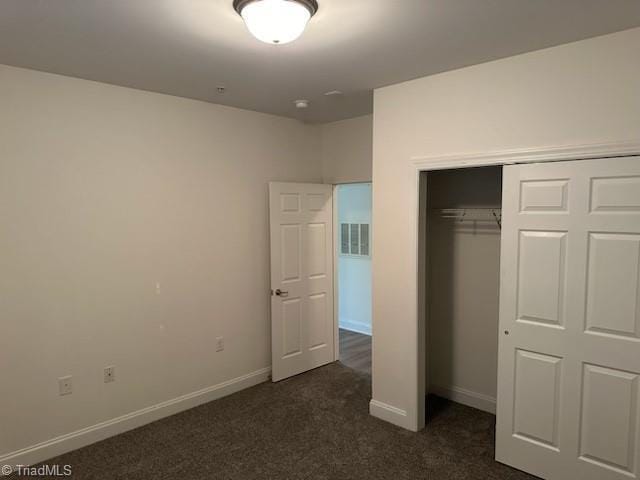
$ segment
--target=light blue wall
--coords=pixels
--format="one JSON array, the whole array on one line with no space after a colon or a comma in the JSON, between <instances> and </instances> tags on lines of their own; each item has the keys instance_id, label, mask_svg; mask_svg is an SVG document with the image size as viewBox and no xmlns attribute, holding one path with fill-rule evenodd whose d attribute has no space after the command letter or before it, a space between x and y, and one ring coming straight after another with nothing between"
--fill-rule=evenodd
<instances>
[{"instance_id":1,"label":"light blue wall","mask_svg":"<svg viewBox=\"0 0 640 480\"><path fill-rule=\"evenodd\" d=\"M346 329L371 334L371 257L351 257L338 254L339 326ZM371 184L349 184L338 186L338 223L367 223L371 225Z\"/></svg>"}]
</instances>

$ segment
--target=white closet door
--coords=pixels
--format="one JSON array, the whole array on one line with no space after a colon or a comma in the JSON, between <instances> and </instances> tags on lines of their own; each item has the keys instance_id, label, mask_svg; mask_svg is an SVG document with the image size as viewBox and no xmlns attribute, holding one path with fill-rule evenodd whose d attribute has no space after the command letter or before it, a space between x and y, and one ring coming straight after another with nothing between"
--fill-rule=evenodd
<instances>
[{"instance_id":1,"label":"white closet door","mask_svg":"<svg viewBox=\"0 0 640 480\"><path fill-rule=\"evenodd\" d=\"M278 381L334 361L333 253L333 243L332 186L321 184L289 183L270 183L270 213L272 313L272 381Z\"/></svg>"},{"instance_id":2,"label":"white closet door","mask_svg":"<svg viewBox=\"0 0 640 480\"><path fill-rule=\"evenodd\" d=\"M508 166L504 168L503 207L496 456L497 460L546 479L619 480L640 477L640 157Z\"/></svg>"}]
</instances>

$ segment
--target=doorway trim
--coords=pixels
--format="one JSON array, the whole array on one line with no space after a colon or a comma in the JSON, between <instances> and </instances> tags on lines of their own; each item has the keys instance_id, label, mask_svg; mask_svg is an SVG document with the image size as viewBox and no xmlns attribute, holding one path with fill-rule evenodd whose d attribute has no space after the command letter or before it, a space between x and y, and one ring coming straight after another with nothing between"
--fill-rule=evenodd
<instances>
[{"instance_id":1,"label":"doorway trim","mask_svg":"<svg viewBox=\"0 0 640 480\"><path fill-rule=\"evenodd\" d=\"M424 245L427 235L421 235L428 225L424 214L426 203L426 182L421 182L422 173L436 170L487 166L579 160L633 156L640 155L640 141L634 142L618 142L504 150L476 153L466 153L436 156L417 156L410 158L409 186L412 219L410 229L411 243L410 254L411 265L415 266L415 281L410 284L410 293L415 310L415 321L411 323L413 331L407 333L416 340L411 347L410 375L413 370L414 381L410 383L409 403L404 410L372 399L370 403L371 414L409 430L418 431L423 429L425 425L426 377L426 294L420 292L426 292L426 264L424 256ZM375 385L375 374L373 380Z\"/></svg>"},{"instance_id":2,"label":"doorway trim","mask_svg":"<svg viewBox=\"0 0 640 480\"><path fill-rule=\"evenodd\" d=\"M334 360L335 362L339 361L340 357L339 324L339 286L338 277L339 273L338 266L338 247L339 243L338 206L338 190L339 184L333 184L332 194L333 222L333 245L332 249L333 253L333 275L334 279L333 284L334 294L333 298L334 322Z\"/></svg>"}]
</instances>

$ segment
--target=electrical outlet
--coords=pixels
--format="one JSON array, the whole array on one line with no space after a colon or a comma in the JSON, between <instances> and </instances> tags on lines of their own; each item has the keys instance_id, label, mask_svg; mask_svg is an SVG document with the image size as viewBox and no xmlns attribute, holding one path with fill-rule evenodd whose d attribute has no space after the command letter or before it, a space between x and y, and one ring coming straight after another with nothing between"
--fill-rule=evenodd
<instances>
[{"instance_id":1,"label":"electrical outlet","mask_svg":"<svg viewBox=\"0 0 640 480\"><path fill-rule=\"evenodd\" d=\"M61 377L58 379L59 391L59 395L64 396L62 395L67 395L71 394L73 390L72 377L73 376L63 376L65 377Z\"/></svg>"},{"instance_id":2,"label":"electrical outlet","mask_svg":"<svg viewBox=\"0 0 640 480\"><path fill-rule=\"evenodd\" d=\"M216 352L219 352L224 350L224 337L221 336L216 338Z\"/></svg>"},{"instance_id":3,"label":"electrical outlet","mask_svg":"<svg viewBox=\"0 0 640 480\"><path fill-rule=\"evenodd\" d=\"M109 366L104 368L104 383L108 383L116 381L115 380L115 366Z\"/></svg>"}]
</instances>

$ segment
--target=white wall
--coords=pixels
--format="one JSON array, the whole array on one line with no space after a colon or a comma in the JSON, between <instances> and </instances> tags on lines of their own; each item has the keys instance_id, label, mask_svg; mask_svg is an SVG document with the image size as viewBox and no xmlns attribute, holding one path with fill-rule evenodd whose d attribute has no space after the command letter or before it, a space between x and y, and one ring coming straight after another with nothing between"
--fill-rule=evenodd
<instances>
[{"instance_id":1,"label":"white wall","mask_svg":"<svg viewBox=\"0 0 640 480\"><path fill-rule=\"evenodd\" d=\"M500 248L500 229L496 221L460 222L443 218L437 210L444 208L501 208L502 173L500 167L483 167L429 172L427 191L428 222L429 226L427 244L428 252L427 309L427 381L429 391L464 404L494 412L497 384Z\"/></svg>"},{"instance_id":2,"label":"white wall","mask_svg":"<svg viewBox=\"0 0 640 480\"><path fill-rule=\"evenodd\" d=\"M30 451L27 456L11 457L11 452L258 371L257 380L267 379L264 368L270 366L268 199L267 181L322 181L318 127L306 126L297 121L189 100L15 68L0 66L0 283L0 460L40 459L56 450ZM73 374L74 394L58 397L57 377ZM103 384L103 367L116 364L116 383ZM215 353L215 337L225 336L225 352Z\"/></svg>"},{"instance_id":3,"label":"white wall","mask_svg":"<svg viewBox=\"0 0 640 480\"><path fill-rule=\"evenodd\" d=\"M640 28L626 31L424 78L376 90L374 98L373 212L375 255L373 259L373 390L372 413L408 428L419 428L421 424L418 355L415 223L416 187L410 166L412 158L452 154L489 152L510 149L547 147L638 140L640 129Z\"/></svg>"},{"instance_id":4,"label":"white wall","mask_svg":"<svg viewBox=\"0 0 640 480\"><path fill-rule=\"evenodd\" d=\"M339 316L339 327L365 334L371 334L371 256L353 256L340 254L338 258ZM371 184L350 184L337 186L338 203L338 224L347 223L369 224L371 233Z\"/></svg>"},{"instance_id":5,"label":"white wall","mask_svg":"<svg viewBox=\"0 0 640 480\"><path fill-rule=\"evenodd\" d=\"M372 174L372 149L373 119L371 115L364 116L321 125L322 147L322 165L324 182L332 184L363 182L370 182Z\"/></svg>"}]
</instances>

